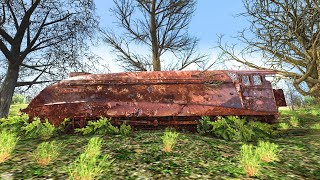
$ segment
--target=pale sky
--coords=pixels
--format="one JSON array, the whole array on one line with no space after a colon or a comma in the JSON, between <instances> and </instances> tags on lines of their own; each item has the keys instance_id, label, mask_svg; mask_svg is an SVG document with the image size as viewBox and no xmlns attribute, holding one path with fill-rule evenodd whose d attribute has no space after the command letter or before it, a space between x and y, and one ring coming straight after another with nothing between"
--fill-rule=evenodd
<instances>
[{"instance_id":1,"label":"pale sky","mask_svg":"<svg viewBox=\"0 0 320 180\"><path fill-rule=\"evenodd\" d=\"M250 26L247 21L244 17L238 16L237 15L242 12L244 12L244 8L241 0L223 0L225 1L217 0L198 0L197 6L189 28L189 34L197 37L200 39L199 44L199 49L200 51L210 55L210 59L215 59L217 55L215 48L217 40L217 35L224 35L224 39L229 42L231 42L234 40L230 37L234 37L238 34L236 33ZM95 0L97 11L98 16L100 16L100 26L107 28L118 29L114 22L116 21L109 9L113 7L113 0ZM113 58L110 49L107 45L102 43L99 47L93 47L93 51L99 55L108 62L111 70L111 72L115 72L122 71L120 68L109 60Z\"/></svg>"}]
</instances>

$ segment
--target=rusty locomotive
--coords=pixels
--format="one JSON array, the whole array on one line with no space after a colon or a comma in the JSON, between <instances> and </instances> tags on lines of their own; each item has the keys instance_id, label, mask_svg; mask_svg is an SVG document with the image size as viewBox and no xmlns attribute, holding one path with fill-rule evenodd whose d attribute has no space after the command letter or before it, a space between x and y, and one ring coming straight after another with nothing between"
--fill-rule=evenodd
<instances>
[{"instance_id":1,"label":"rusty locomotive","mask_svg":"<svg viewBox=\"0 0 320 180\"><path fill-rule=\"evenodd\" d=\"M82 127L90 120L98 119L100 117L110 117L115 125L120 125L124 120L128 124L135 126L149 126L153 127L170 126L193 126L197 124L197 120L202 116L229 116L229 115L254 117L270 123L276 121L278 114L278 107L286 105L282 89L272 89L271 83L264 76L276 73L272 71L260 70L239 71L229 70L216 70L214 71L167 71L112 73L108 74L70 73L70 77L47 87L37 96L33 99L26 109L21 111L27 113L31 119L34 117L46 118L57 127L65 118L70 118L73 127Z\"/></svg>"}]
</instances>

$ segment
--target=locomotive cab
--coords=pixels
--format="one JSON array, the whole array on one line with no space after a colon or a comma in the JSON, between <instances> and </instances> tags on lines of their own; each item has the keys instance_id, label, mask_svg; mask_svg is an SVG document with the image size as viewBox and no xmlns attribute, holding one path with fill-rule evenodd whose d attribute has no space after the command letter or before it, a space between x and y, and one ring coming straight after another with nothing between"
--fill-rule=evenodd
<instances>
[{"instance_id":1,"label":"locomotive cab","mask_svg":"<svg viewBox=\"0 0 320 180\"><path fill-rule=\"evenodd\" d=\"M272 87L271 82L268 81L265 76L267 74L255 73L246 74L240 74L239 77L239 81L238 79L241 94L241 98L243 103L244 108L251 109L257 111L263 110L267 107L269 109L277 109L277 107L282 106L286 106L286 103L283 91L282 89L272 89Z\"/></svg>"}]
</instances>

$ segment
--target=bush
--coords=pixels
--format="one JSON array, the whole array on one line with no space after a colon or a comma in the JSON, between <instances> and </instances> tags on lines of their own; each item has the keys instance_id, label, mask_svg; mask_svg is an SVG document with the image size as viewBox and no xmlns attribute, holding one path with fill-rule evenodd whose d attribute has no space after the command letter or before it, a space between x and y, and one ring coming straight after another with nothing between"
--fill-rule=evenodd
<instances>
[{"instance_id":1,"label":"bush","mask_svg":"<svg viewBox=\"0 0 320 180\"><path fill-rule=\"evenodd\" d=\"M106 171L113 161L114 160L109 160L109 156L107 155L101 156L101 149L103 142L104 141L99 138L95 137L95 138L90 139L84 153L81 154L73 164L69 168L69 179L76 180L86 180L97 179L98 176L102 174Z\"/></svg>"},{"instance_id":2,"label":"bush","mask_svg":"<svg viewBox=\"0 0 320 180\"><path fill-rule=\"evenodd\" d=\"M164 134L161 138L163 142L164 150L166 152L171 152L173 145L174 145L179 134L172 129L168 128L166 128Z\"/></svg>"},{"instance_id":3,"label":"bush","mask_svg":"<svg viewBox=\"0 0 320 180\"><path fill-rule=\"evenodd\" d=\"M210 119L210 117L206 116L202 116L200 120L198 121L197 128L197 132L202 135L205 134L209 133L212 129L212 123Z\"/></svg>"},{"instance_id":4,"label":"bush","mask_svg":"<svg viewBox=\"0 0 320 180\"><path fill-rule=\"evenodd\" d=\"M126 136L130 134L132 130L131 126L130 125L126 125L125 121L120 127L119 131L120 129L120 133L122 136Z\"/></svg>"},{"instance_id":5,"label":"bush","mask_svg":"<svg viewBox=\"0 0 320 180\"><path fill-rule=\"evenodd\" d=\"M259 154L254 149L252 145L248 145L244 144L245 145L242 145L240 153L240 161L241 165L245 171L247 175L247 176L251 177L253 176L257 176L259 172L261 162Z\"/></svg>"},{"instance_id":6,"label":"bush","mask_svg":"<svg viewBox=\"0 0 320 180\"><path fill-rule=\"evenodd\" d=\"M60 153L60 149L62 145L61 143L58 144L54 141L50 142L44 142L38 145L36 150L33 152L33 156L35 160L38 164L42 166L46 166L47 165L58 157Z\"/></svg>"},{"instance_id":7,"label":"bush","mask_svg":"<svg viewBox=\"0 0 320 180\"><path fill-rule=\"evenodd\" d=\"M7 160L10 156L17 143L19 139L16 135L15 133L3 130L0 133L0 163L1 163Z\"/></svg>"},{"instance_id":8,"label":"bush","mask_svg":"<svg viewBox=\"0 0 320 180\"><path fill-rule=\"evenodd\" d=\"M310 128L314 130L320 130L320 123L315 123L317 124L312 125Z\"/></svg>"},{"instance_id":9,"label":"bush","mask_svg":"<svg viewBox=\"0 0 320 180\"><path fill-rule=\"evenodd\" d=\"M210 122L211 127L213 128L209 131L215 136L226 140L237 141L248 141L269 137L271 136L273 132L271 126L268 124L260 122L251 121L247 121L245 118L241 119L240 118L236 116L232 116L224 117L219 116L216 121Z\"/></svg>"},{"instance_id":10,"label":"bush","mask_svg":"<svg viewBox=\"0 0 320 180\"><path fill-rule=\"evenodd\" d=\"M22 132L21 130L24 125L28 123L27 122L29 118L27 114L24 114L20 116L9 116L8 118L4 118L0 119L0 128L4 130L8 131L17 132L15 133L20 134Z\"/></svg>"},{"instance_id":11,"label":"bush","mask_svg":"<svg viewBox=\"0 0 320 180\"><path fill-rule=\"evenodd\" d=\"M39 137L43 139L47 139L51 138L55 131L55 126L50 123L49 123L47 119L46 119L44 123L41 122L40 118L34 118L34 120L30 123L23 127L22 128L25 132L25 133L28 137L37 138Z\"/></svg>"},{"instance_id":12,"label":"bush","mask_svg":"<svg viewBox=\"0 0 320 180\"><path fill-rule=\"evenodd\" d=\"M291 126L294 127L298 127L299 125L299 119L295 116L291 116L289 121Z\"/></svg>"},{"instance_id":13,"label":"bush","mask_svg":"<svg viewBox=\"0 0 320 180\"><path fill-rule=\"evenodd\" d=\"M278 145L268 142L260 141L259 140L257 150L256 148L257 153L262 161L266 162L270 162L277 161L278 159L278 154L279 152Z\"/></svg>"},{"instance_id":14,"label":"bush","mask_svg":"<svg viewBox=\"0 0 320 180\"><path fill-rule=\"evenodd\" d=\"M279 129L285 130L289 129L289 125L287 123L281 122L283 123L279 123L278 126Z\"/></svg>"},{"instance_id":15,"label":"bush","mask_svg":"<svg viewBox=\"0 0 320 180\"><path fill-rule=\"evenodd\" d=\"M12 99L11 105L12 104L24 104L25 102L25 96L20 94L17 94L13 96Z\"/></svg>"},{"instance_id":16,"label":"bush","mask_svg":"<svg viewBox=\"0 0 320 180\"><path fill-rule=\"evenodd\" d=\"M95 121L89 121L87 126L83 128L77 129L75 129L75 132L82 133L83 135L92 134L101 135L114 134L118 134L125 135L125 136L131 132L131 127L130 125L126 125L125 123L120 126L120 130L118 127L112 125L110 121L112 120L104 117L101 117L99 120Z\"/></svg>"}]
</instances>

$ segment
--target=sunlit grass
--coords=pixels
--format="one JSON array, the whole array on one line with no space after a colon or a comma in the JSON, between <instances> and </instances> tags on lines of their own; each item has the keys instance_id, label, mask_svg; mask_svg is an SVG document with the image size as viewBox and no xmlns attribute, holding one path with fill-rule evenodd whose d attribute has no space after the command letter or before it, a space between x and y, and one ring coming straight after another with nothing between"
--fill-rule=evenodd
<instances>
[{"instance_id":1,"label":"sunlit grass","mask_svg":"<svg viewBox=\"0 0 320 180\"><path fill-rule=\"evenodd\" d=\"M241 165L245 171L248 177L250 177L257 176L260 170L261 165L260 167L261 162L259 154L255 151L253 146L251 145L243 144L245 145L242 145L240 153L240 161Z\"/></svg>"},{"instance_id":2,"label":"sunlit grass","mask_svg":"<svg viewBox=\"0 0 320 180\"><path fill-rule=\"evenodd\" d=\"M163 142L164 150L166 152L171 152L174 144L176 143L176 140L179 134L173 130L169 128L166 128L164 133L162 137L161 138Z\"/></svg>"},{"instance_id":3,"label":"sunlit grass","mask_svg":"<svg viewBox=\"0 0 320 180\"><path fill-rule=\"evenodd\" d=\"M15 133L6 131L1 131L0 134L0 163L1 163L7 160L10 156L17 143L19 139L16 135Z\"/></svg>"},{"instance_id":4,"label":"sunlit grass","mask_svg":"<svg viewBox=\"0 0 320 180\"><path fill-rule=\"evenodd\" d=\"M261 159L262 161L267 162L271 162L279 160L278 157L279 150L277 145L273 143L261 141L258 142L258 147L256 149L257 153Z\"/></svg>"},{"instance_id":5,"label":"sunlit grass","mask_svg":"<svg viewBox=\"0 0 320 180\"><path fill-rule=\"evenodd\" d=\"M60 142L59 144L54 141L50 142L44 142L38 145L36 150L33 153L34 158L37 163L42 166L46 166L47 165L51 162L58 158L62 144Z\"/></svg>"}]
</instances>

